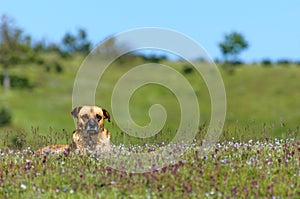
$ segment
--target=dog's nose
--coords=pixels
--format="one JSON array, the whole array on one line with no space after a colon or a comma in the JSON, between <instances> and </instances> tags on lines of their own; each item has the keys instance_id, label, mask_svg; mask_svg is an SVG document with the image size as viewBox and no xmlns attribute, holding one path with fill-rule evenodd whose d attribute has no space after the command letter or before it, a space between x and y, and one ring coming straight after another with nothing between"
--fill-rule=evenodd
<instances>
[{"instance_id":1,"label":"dog's nose","mask_svg":"<svg viewBox=\"0 0 300 199\"><path fill-rule=\"evenodd\" d=\"M98 132L98 125L97 121L96 121L92 119L92 120L89 121L87 125L87 130L90 131L94 131Z\"/></svg>"},{"instance_id":2,"label":"dog's nose","mask_svg":"<svg viewBox=\"0 0 300 199\"><path fill-rule=\"evenodd\" d=\"M88 124L90 127L94 127L97 126L97 122L94 120L90 120L88 123Z\"/></svg>"}]
</instances>

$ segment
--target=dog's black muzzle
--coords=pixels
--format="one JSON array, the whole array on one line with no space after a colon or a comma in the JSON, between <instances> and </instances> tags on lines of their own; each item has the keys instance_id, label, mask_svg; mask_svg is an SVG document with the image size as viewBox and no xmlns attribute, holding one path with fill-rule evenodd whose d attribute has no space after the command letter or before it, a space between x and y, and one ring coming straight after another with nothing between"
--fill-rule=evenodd
<instances>
[{"instance_id":1,"label":"dog's black muzzle","mask_svg":"<svg viewBox=\"0 0 300 199\"><path fill-rule=\"evenodd\" d=\"M89 120L87 124L86 129L88 132L92 132L97 133L99 131L99 127L97 121L93 119L92 119L90 120Z\"/></svg>"}]
</instances>

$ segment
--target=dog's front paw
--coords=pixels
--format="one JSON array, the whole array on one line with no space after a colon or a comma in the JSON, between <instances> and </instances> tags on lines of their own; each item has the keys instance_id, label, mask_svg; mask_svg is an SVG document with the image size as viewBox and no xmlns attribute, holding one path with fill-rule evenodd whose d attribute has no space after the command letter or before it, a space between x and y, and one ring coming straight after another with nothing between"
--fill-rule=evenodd
<instances>
[{"instance_id":1,"label":"dog's front paw","mask_svg":"<svg viewBox=\"0 0 300 199\"><path fill-rule=\"evenodd\" d=\"M43 148L37 150L36 152L39 154L62 154L70 151L71 150L69 145L50 145L52 146L47 146Z\"/></svg>"}]
</instances>

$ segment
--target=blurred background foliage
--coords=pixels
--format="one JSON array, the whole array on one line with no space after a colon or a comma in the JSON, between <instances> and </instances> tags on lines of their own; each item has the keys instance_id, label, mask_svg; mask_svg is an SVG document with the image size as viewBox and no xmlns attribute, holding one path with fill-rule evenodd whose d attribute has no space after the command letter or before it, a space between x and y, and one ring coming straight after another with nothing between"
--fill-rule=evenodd
<instances>
[{"instance_id":1,"label":"blurred background foliage","mask_svg":"<svg viewBox=\"0 0 300 199\"><path fill-rule=\"evenodd\" d=\"M74 33L68 31L58 44L44 41L37 41L20 28L16 26L14 20L8 16L2 15L0 23L0 135L10 135L12 142L16 140L16 136L22 132L37 128L40 135L50 135L64 130L71 135L75 127L73 119L69 113L72 108L72 92L74 80L81 63L94 46L88 38L88 34L83 28ZM245 63L238 57L241 53L251 46L244 35L234 31L224 35L223 40L218 45L223 55L223 60L214 60L221 72L224 81L227 94L227 113L225 131L232 128L234 132L252 133L265 133L271 136L280 136L292 129L299 129L300 113L300 81L300 61L292 61L285 59L271 60L267 58L255 63ZM146 63L159 63L168 65L180 72L191 83L200 102L201 118L200 124L208 124L210 120L210 97L201 75L195 72L192 65L183 59L169 59L168 55L159 53L144 53L134 52L122 56L109 66L99 84L96 95L96 101L101 106L111 111L110 97L115 83L121 76L135 66ZM139 124L144 125L149 122L148 111L152 104L161 103L169 113L166 127L163 132L174 132L178 127L180 111L175 97L171 92L160 86L151 85L146 88L142 87L132 96L131 105L131 113L134 120ZM106 55L112 55L127 46L123 44L118 44L113 38L106 40L107 50ZM120 135L116 122L106 124L114 136ZM27 136L35 136L35 134L28 134ZM205 61L199 58L200 63ZM240 129L248 129L246 132Z\"/></svg>"}]
</instances>

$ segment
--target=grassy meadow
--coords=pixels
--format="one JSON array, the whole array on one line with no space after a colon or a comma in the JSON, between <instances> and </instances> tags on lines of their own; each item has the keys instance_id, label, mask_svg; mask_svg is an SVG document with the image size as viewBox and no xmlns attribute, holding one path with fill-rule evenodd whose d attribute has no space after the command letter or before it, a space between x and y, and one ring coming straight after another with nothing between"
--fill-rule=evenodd
<instances>
[{"instance_id":1,"label":"grassy meadow","mask_svg":"<svg viewBox=\"0 0 300 199\"><path fill-rule=\"evenodd\" d=\"M0 194L7 198L121 198L178 198L184 196L190 198L300 198L300 143L299 139L300 103L300 65L273 65L268 67L255 64L238 66L232 73L218 65L225 85L227 100L227 114L224 129L219 142L209 154L199 155L199 146L201 146L201 139L208 125L210 117L210 97L202 77L194 71L184 74L184 69L191 66L185 62L162 61L161 63L172 67L181 72L191 84L199 100L201 113L199 132L193 144L178 162L159 168L152 168L150 173L134 174L112 169L102 160L87 155L65 154L61 156L44 154L36 154L34 150L46 144L65 144L70 142L70 137L75 125L70 113L72 109L72 90L77 71L84 57L78 56L72 58L60 60L63 70L60 74L52 70L47 73L44 67L33 65L13 67L9 74L28 78L33 87L26 89L12 89L6 92L0 86L0 107L7 107L12 113L12 123L0 128L0 156L2 160L0 172ZM155 138L140 140L127 136L119 130L112 114L112 123L105 122L105 126L112 134L111 142L115 145L124 144L123 148L140 146L150 152L157 150L161 143L171 139L180 121L180 110L176 98L169 90L157 85L148 85L138 89L131 98L130 109L133 118L140 126L149 123L148 111L151 105L158 103L164 106L168 114L166 126ZM95 97L96 103L111 112L110 98L114 85L121 76L133 67L145 63L142 59L136 58L127 62L116 62L111 65L100 80ZM53 59L59 59L54 56L46 55Z\"/></svg>"},{"instance_id":2,"label":"grassy meadow","mask_svg":"<svg viewBox=\"0 0 300 199\"><path fill-rule=\"evenodd\" d=\"M236 68L233 73L229 73L219 66L225 86L227 98L227 111L225 129L235 129L251 127L254 131L261 131L267 128L267 135L273 137L281 137L284 132L290 129L294 130L299 126L300 114L300 85L299 81L300 73L300 67L295 65L287 66L276 65L267 67L263 67L259 65L243 65ZM9 74L28 78L33 87L32 89L13 89L5 92L0 86L0 107L8 107L12 114L12 124L0 128L1 133L9 131L13 134L22 131L29 131L33 128L39 130L39 134L44 135L65 130L71 134L75 127L71 114L72 107L72 96L73 86L77 71L85 58L78 56L72 59L62 60L63 73L57 73L53 71L47 72L43 66L20 66L12 68ZM174 130L178 127L180 111L176 97L167 89L158 85L148 85L138 89L131 98L130 109L133 118L140 126L149 123L148 111L151 105L158 103L164 106L168 114L166 129ZM133 67L145 63L143 60L137 58L128 62L118 62L111 65L104 74L99 83L95 98L95 102L111 112L110 97L115 84L120 77ZM182 72L187 67L191 67L185 62L172 62L164 61L163 64L173 67L184 75L191 84L199 100L201 119L200 124L208 123L210 118L210 97L205 84L200 75L194 71L186 74ZM115 124L112 115L112 123L106 123L106 127L114 134L120 131ZM52 59L56 59L53 55Z\"/></svg>"},{"instance_id":3,"label":"grassy meadow","mask_svg":"<svg viewBox=\"0 0 300 199\"><path fill-rule=\"evenodd\" d=\"M188 198L300 198L299 177L300 173L299 146L293 139L267 139L262 141L239 142L232 140L218 143L210 154L206 156L199 156L198 143L194 143L178 162L159 168L153 168L151 172L141 173L131 173L115 170L109 167L100 159L84 155L66 154L61 156L36 154L30 149L25 149L20 152L5 150L0 151L2 162L0 184L0 194L5 198L129 198L177 198L181 197ZM155 146L147 146L148 150L155 150Z\"/></svg>"}]
</instances>

